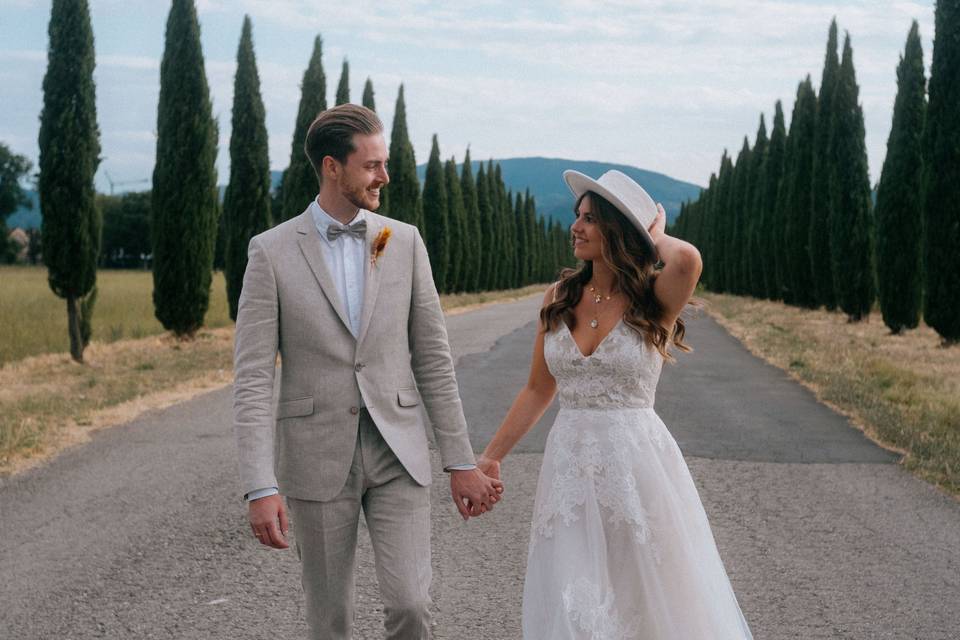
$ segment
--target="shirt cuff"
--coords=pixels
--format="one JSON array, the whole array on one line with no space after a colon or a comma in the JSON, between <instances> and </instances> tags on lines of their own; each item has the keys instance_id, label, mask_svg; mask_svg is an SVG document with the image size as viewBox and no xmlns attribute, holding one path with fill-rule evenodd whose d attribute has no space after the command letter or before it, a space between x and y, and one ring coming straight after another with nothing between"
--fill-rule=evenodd
<instances>
[{"instance_id":1,"label":"shirt cuff","mask_svg":"<svg viewBox=\"0 0 960 640\"><path fill-rule=\"evenodd\" d=\"M277 487L269 487L256 490L250 492L244 496L245 500L249 502L250 501L265 497L272 495L278 494L279 492Z\"/></svg>"},{"instance_id":2,"label":"shirt cuff","mask_svg":"<svg viewBox=\"0 0 960 640\"><path fill-rule=\"evenodd\" d=\"M478 468L475 464L463 464L459 465L452 465L445 468L445 471L450 471L454 470L458 471L471 470Z\"/></svg>"}]
</instances>

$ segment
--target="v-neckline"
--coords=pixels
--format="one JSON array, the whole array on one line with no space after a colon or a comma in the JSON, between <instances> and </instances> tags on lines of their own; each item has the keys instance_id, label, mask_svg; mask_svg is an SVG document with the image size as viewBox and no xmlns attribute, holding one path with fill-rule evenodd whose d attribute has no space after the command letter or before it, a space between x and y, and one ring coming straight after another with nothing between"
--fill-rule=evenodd
<instances>
[{"instance_id":1,"label":"v-neckline","mask_svg":"<svg viewBox=\"0 0 960 640\"><path fill-rule=\"evenodd\" d=\"M561 322L566 329L568 335L573 343L576 350L583 359L588 359L592 357L597 353L607 340L607 339L620 325L623 321L622 316L615 325L604 336L590 354L584 354L581 348L574 337L568 325L562 321Z\"/></svg>"}]
</instances>

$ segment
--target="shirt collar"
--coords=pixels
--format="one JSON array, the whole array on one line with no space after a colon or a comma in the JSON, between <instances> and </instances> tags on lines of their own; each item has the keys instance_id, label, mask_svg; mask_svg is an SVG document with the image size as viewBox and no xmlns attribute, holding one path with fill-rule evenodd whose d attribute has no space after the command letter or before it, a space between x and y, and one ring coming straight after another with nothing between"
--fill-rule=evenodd
<instances>
[{"instance_id":1,"label":"shirt collar","mask_svg":"<svg viewBox=\"0 0 960 640\"><path fill-rule=\"evenodd\" d=\"M310 211L316 226L322 237L326 239L327 229L331 224L342 225L336 220L320 207L316 197L311 203L310 207ZM360 208L354 218L347 224L354 224L365 219L365 211Z\"/></svg>"}]
</instances>

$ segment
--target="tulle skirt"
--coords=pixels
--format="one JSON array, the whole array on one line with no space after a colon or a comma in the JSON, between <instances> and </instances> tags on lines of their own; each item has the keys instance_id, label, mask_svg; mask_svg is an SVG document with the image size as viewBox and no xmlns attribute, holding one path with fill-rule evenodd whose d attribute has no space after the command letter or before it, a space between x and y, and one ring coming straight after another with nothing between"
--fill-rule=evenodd
<instances>
[{"instance_id":1,"label":"tulle skirt","mask_svg":"<svg viewBox=\"0 0 960 640\"><path fill-rule=\"evenodd\" d=\"M752 639L722 563L702 503L677 444L653 409L561 409L547 441L536 497L523 599L523 636L525 640L668 640Z\"/></svg>"}]
</instances>

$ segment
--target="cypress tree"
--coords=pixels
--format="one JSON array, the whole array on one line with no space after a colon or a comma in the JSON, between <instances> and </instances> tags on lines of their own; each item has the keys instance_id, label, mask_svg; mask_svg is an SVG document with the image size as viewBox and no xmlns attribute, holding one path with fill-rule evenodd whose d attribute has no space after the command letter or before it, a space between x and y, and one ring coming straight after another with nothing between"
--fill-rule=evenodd
<instances>
[{"instance_id":1,"label":"cypress tree","mask_svg":"<svg viewBox=\"0 0 960 640\"><path fill-rule=\"evenodd\" d=\"M152 190L153 296L156 317L164 327L181 337L191 337L201 327L209 304L215 236L218 222L218 195L215 162L217 151L217 125L213 117L200 40L200 29L193 0L174 0L167 22L165 47L161 68L161 83L158 109L157 146Z\"/></svg>"},{"instance_id":2,"label":"cypress tree","mask_svg":"<svg viewBox=\"0 0 960 640\"><path fill-rule=\"evenodd\" d=\"M830 176L834 169L830 163L833 156L830 149L830 125L835 108L834 99L839 68L837 27L835 17L830 25L817 109L811 211L809 233L809 249L816 302L834 310L836 306L829 237L830 199Z\"/></svg>"},{"instance_id":3,"label":"cypress tree","mask_svg":"<svg viewBox=\"0 0 960 640\"><path fill-rule=\"evenodd\" d=\"M302 213L318 193L318 178L304 150L304 146L309 126L320 113L327 109L326 94L326 79L322 64L322 39L318 35L314 41L313 51L302 81L302 92L292 141L289 165L284 172L280 189L282 196L282 220L287 220Z\"/></svg>"},{"instance_id":4,"label":"cypress tree","mask_svg":"<svg viewBox=\"0 0 960 640\"><path fill-rule=\"evenodd\" d=\"M515 196L515 202L513 210L513 222L515 230L515 258L513 278L515 288L525 284L525 258L527 253L527 249L524 200L519 191Z\"/></svg>"},{"instance_id":5,"label":"cypress tree","mask_svg":"<svg viewBox=\"0 0 960 640\"><path fill-rule=\"evenodd\" d=\"M532 284L538 282L538 275L536 269L537 244L536 239L536 206L534 197L531 195L528 188L525 197L524 207L525 245L525 258L524 262L525 268L524 284Z\"/></svg>"},{"instance_id":6,"label":"cypress tree","mask_svg":"<svg viewBox=\"0 0 960 640\"><path fill-rule=\"evenodd\" d=\"M462 166L460 180L463 203L466 219L466 229L468 250L467 254L469 258L464 270L464 290L472 292L479 291L483 256L483 229L479 207L476 183L473 177L469 146Z\"/></svg>"},{"instance_id":7,"label":"cypress tree","mask_svg":"<svg viewBox=\"0 0 960 640\"><path fill-rule=\"evenodd\" d=\"M380 208L384 214L401 221L418 225L419 213L420 184L416 172L416 163L413 147L410 141L407 129L405 110L404 87L400 84L394 114L389 155L391 183L380 194L388 194Z\"/></svg>"},{"instance_id":8,"label":"cypress tree","mask_svg":"<svg viewBox=\"0 0 960 640\"><path fill-rule=\"evenodd\" d=\"M223 221L225 232L225 275L230 317L235 320L247 259L247 248L251 237L270 227L270 171L268 153L268 138L265 122L265 111L261 96L259 79L253 45L251 20L245 15L237 57L232 114L232 130L230 144L230 179L225 193L223 207Z\"/></svg>"},{"instance_id":9,"label":"cypress tree","mask_svg":"<svg viewBox=\"0 0 960 640\"><path fill-rule=\"evenodd\" d=\"M349 68L348 61L344 59L341 73L336 94L336 105L346 104L350 102L349 80Z\"/></svg>"},{"instance_id":10,"label":"cypress tree","mask_svg":"<svg viewBox=\"0 0 960 640\"><path fill-rule=\"evenodd\" d=\"M787 142L787 137L781 101L777 100L775 106L775 115L763 171L764 183L760 208L761 252L764 264L763 277L764 297L771 299L779 299L781 288L777 270L777 263L780 257L779 250L779 232L782 228L778 213L778 195L783 176Z\"/></svg>"},{"instance_id":11,"label":"cypress tree","mask_svg":"<svg viewBox=\"0 0 960 640\"><path fill-rule=\"evenodd\" d=\"M818 304L813 285L813 279L809 248L814 146L815 142L816 96L809 76L799 85L790 128L790 151L787 188L783 212L784 233L785 283L784 302L811 308Z\"/></svg>"},{"instance_id":12,"label":"cypress tree","mask_svg":"<svg viewBox=\"0 0 960 640\"><path fill-rule=\"evenodd\" d=\"M878 297L884 322L894 334L918 326L921 301L921 224L917 223L916 214L923 208L923 132L926 103L922 47L917 22L913 21L897 71L898 91L894 107L892 124L876 200Z\"/></svg>"},{"instance_id":13,"label":"cypress tree","mask_svg":"<svg viewBox=\"0 0 960 640\"><path fill-rule=\"evenodd\" d=\"M726 291L724 256L726 238L729 232L729 221L727 217L727 205L732 187L732 178L734 166L725 149L721 161L718 178L716 199L713 205L710 227L709 273L706 281L711 291L720 292Z\"/></svg>"},{"instance_id":14,"label":"cypress tree","mask_svg":"<svg viewBox=\"0 0 960 640\"><path fill-rule=\"evenodd\" d=\"M874 234L862 109L858 103L858 94L849 35L845 37L843 53L834 100L836 108L831 123L831 148L832 154L830 239L834 284L838 305L851 321L858 321L868 316L875 297L873 258L873 244Z\"/></svg>"},{"instance_id":15,"label":"cypress tree","mask_svg":"<svg viewBox=\"0 0 960 640\"><path fill-rule=\"evenodd\" d=\"M499 289L508 289L513 287L513 276L516 260L516 230L513 221L513 205L512 194L507 190L502 178L501 166L497 163L495 171L499 208L498 212L499 216L498 225L500 229L501 251L501 257L499 273Z\"/></svg>"},{"instance_id":16,"label":"cypress tree","mask_svg":"<svg viewBox=\"0 0 960 640\"><path fill-rule=\"evenodd\" d=\"M923 256L925 270L924 320L943 337L944 345L960 342L960 214L960 87L960 4L955 0L938 0L935 11L935 37L929 89L929 101L925 131L926 173L925 171Z\"/></svg>"},{"instance_id":17,"label":"cypress tree","mask_svg":"<svg viewBox=\"0 0 960 640\"><path fill-rule=\"evenodd\" d=\"M730 291L737 294L742 294L746 293L745 280L745 274L743 270L743 257L745 252L746 222L748 197L752 159L748 139L744 137L743 145L738 155L734 173L734 183L729 206L731 227L727 239L724 262L726 270L726 277Z\"/></svg>"},{"instance_id":18,"label":"cypress tree","mask_svg":"<svg viewBox=\"0 0 960 640\"><path fill-rule=\"evenodd\" d=\"M376 111L375 106L374 91L371 79L368 77L365 83L362 99L362 105L372 111Z\"/></svg>"},{"instance_id":19,"label":"cypress tree","mask_svg":"<svg viewBox=\"0 0 960 640\"><path fill-rule=\"evenodd\" d=\"M54 293L66 301L71 358L83 363L83 351L89 340L93 302L96 295L96 268L100 246L102 221L95 202L94 175L99 163L100 147L93 74L95 63L94 42L87 0L53 0L49 28L48 66L43 81L43 104L39 136L39 176L38 187L42 217L43 260L48 269L48 283Z\"/></svg>"},{"instance_id":20,"label":"cypress tree","mask_svg":"<svg viewBox=\"0 0 960 640\"><path fill-rule=\"evenodd\" d=\"M437 290L442 292L447 291L447 282L450 255L449 238L448 200L445 185L446 181L436 134L433 134L432 147L426 170L423 194L424 223L426 234L424 238L430 260L434 280Z\"/></svg>"},{"instance_id":21,"label":"cypress tree","mask_svg":"<svg viewBox=\"0 0 960 640\"><path fill-rule=\"evenodd\" d=\"M763 297L763 274L764 266L760 244L760 198L764 184L764 177L763 173L767 152L768 141L764 117L761 112L760 120L751 159L751 168L748 197L745 209L748 213L745 225L744 253L742 266L745 283L745 292L755 297Z\"/></svg>"},{"instance_id":22,"label":"cypress tree","mask_svg":"<svg viewBox=\"0 0 960 640\"><path fill-rule=\"evenodd\" d=\"M447 286L448 292L459 292L465 290L464 279L465 270L469 260L470 249L466 226L466 216L460 182L457 172L455 157L451 157L444 166L448 206L448 217L450 233L450 259Z\"/></svg>"},{"instance_id":23,"label":"cypress tree","mask_svg":"<svg viewBox=\"0 0 960 640\"><path fill-rule=\"evenodd\" d=\"M477 174L476 189L482 240L481 245L482 249L481 256L479 290L491 290L492 276L494 272L494 264L496 245L492 217L492 209L486 169L481 161Z\"/></svg>"}]
</instances>

